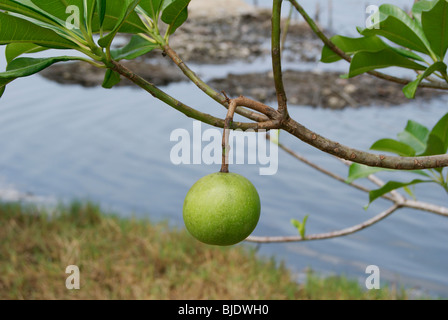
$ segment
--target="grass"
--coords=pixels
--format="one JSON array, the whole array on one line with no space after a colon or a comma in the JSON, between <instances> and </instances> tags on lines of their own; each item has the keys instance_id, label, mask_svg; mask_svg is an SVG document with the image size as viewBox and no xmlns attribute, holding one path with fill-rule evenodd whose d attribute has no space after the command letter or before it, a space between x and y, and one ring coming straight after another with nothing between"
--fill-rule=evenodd
<instances>
[{"instance_id":1,"label":"grass","mask_svg":"<svg viewBox=\"0 0 448 320\"><path fill-rule=\"evenodd\" d=\"M217 247L201 244L184 231L169 229L166 224L153 224L146 220L126 219L104 213L95 204L75 202L68 206L61 206L52 212L32 206L15 203L0 203L0 299L220 299L406 299L406 292L386 289L365 291L356 282L343 277L322 278L310 273L305 284L297 284L285 266L271 259L262 259L252 250L244 246ZM65 272L67 265L77 265L80 270L80 290L68 290L64 284L68 276Z\"/></svg>"}]
</instances>

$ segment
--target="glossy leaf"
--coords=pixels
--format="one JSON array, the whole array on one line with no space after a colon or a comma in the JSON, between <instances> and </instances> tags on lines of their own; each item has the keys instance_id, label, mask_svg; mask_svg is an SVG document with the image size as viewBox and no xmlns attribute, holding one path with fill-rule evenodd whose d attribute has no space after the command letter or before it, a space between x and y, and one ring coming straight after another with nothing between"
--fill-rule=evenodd
<instances>
[{"instance_id":1,"label":"glossy leaf","mask_svg":"<svg viewBox=\"0 0 448 320\"><path fill-rule=\"evenodd\" d=\"M421 16L421 21L422 27L430 44L432 49L439 58L442 61L448 49L448 1L444 0L438 0L440 1L435 1L435 5L429 10L423 10Z\"/></svg>"},{"instance_id":2,"label":"glossy leaf","mask_svg":"<svg viewBox=\"0 0 448 320\"><path fill-rule=\"evenodd\" d=\"M428 155L443 154L447 152L448 148L448 112L440 119L430 132L427 144L426 152L425 150L424 155Z\"/></svg>"},{"instance_id":3,"label":"glossy leaf","mask_svg":"<svg viewBox=\"0 0 448 320\"><path fill-rule=\"evenodd\" d=\"M360 164L356 163L350 164L348 178L346 179L346 183L351 183L356 180L358 179L365 178L372 174L382 171L388 171L388 169L385 169L377 167L373 167Z\"/></svg>"},{"instance_id":4,"label":"glossy leaf","mask_svg":"<svg viewBox=\"0 0 448 320\"><path fill-rule=\"evenodd\" d=\"M161 20L170 26L170 34L174 33L176 29L182 25L186 21L188 17L188 6L191 0L175 0L166 7L163 11Z\"/></svg>"},{"instance_id":5,"label":"glossy leaf","mask_svg":"<svg viewBox=\"0 0 448 320\"><path fill-rule=\"evenodd\" d=\"M23 77L29 76L38 72L46 68L55 63L65 61L75 60L79 60L79 57L75 57L61 56L63 57L43 58L39 59L33 58L18 58L9 63L5 72L0 72L0 97L2 96L5 90L5 86L9 83L13 81L18 78Z\"/></svg>"},{"instance_id":6,"label":"glossy leaf","mask_svg":"<svg viewBox=\"0 0 448 320\"><path fill-rule=\"evenodd\" d=\"M420 84L425 78L438 71L442 74L446 74L447 68L446 64L442 62L438 61L439 62L434 63L421 74L417 76L417 79L411 82L404 87L403 88L403 92L407 98L412 99L416 98L415 97L416 92Z\"/></svg>"},{"instance_id":7,"label":"glossy leaf","mask_svg":"<svg viewBox=\"0 0 448 320\"><path fill-rule=\"evenodd\" d=\"M306 223L308 219L309 216L307 214L303 219L303 221L301 222L295 219L291 219L290 221L293 226L297 229L299 233L302 238L305 238L306 228Z\"/></svg>"},{"instance_id":8,"label":"glossy leaf","mask_svg":"<svg viewBox=\"0 0 448 320\"><path fill-rule=\"evenodd\" d=\"M380 139L373 144L370 149L380 151L389 152L405 157L414 156L415 154L415 150L407 144L404 143L393 139Z\"/></svg>"},{"instance_id":9,"label":"glossy leaf","mask_svg":"<svg viewBox=\"0 0 448 320\"><path fill-rule=\"evenodd\" d=\"M134 35L128 44L122 48L111 50L111 55L114 60L118 61L124 59L131 60L142 55L147 53L158 47L158 45L151 42L139 36Z\"/></svg>"},{"instance_id":10,"label":"glossy leaf","mask_svg":"<svg viewBox=\"0 0 448 320\"><path fill-rule=\"evenodd\" d=\"M108 69L107 69L104 80L102 86L104 88L109 89L111 88L120 82L121 80L120 74L112 70Z\"/></svg>"},{"instance_id":11,"label":"glossy leaf","mask_svg":"<svg viewBox=\"0 0 448 320\"><path fill-rule=\"evenodd\" d=\"M5 56L7 61L7 63L9 63L16 58L23 54L40 52L49 49L44 47L37 45L33 43L11 43L6 46L5 52Z\"/></svg>"},{"instance_id":12,"label":"glossy leaf","mask_svg":"<svg viewBox=\"0 0 448 320\"><path fill-rule=\"evenodd\" d=\"M350 65L349 77L353 77L360 74L377 69L390 67L394 66L416 70L425 70L426 67L413 61L403 56L392 49L388 48L377 52L364 52L364 51L356 53L353 58Z\"/></svg>"},{"instance_id":13,"label":"glossy leaf","mask_svg":"<svg viewBox=\"0 0 448 320\"><path fill-rule=\"evenodd\" d=\"M163 2L164 4L164 0L143 0L140 2L140 6L152 19L157 21L159 17L162 7Z\"/></svg>"},{"instance_id":14,"label":"glossy leaf","mask_svg":"<svg viewBox=\"0 0 448 320\"><path fill-rule=\"evenodd\" d=\"M379 51L388 47L379 37L375 36L370 36L358 38L353 38L337 35L330 39L334 44L348 55L352 55L357 52L362 51L375 52ZM321 58L321 62L330 63L343 59L335 53L326 45L323 48Z\"/></svg>"},{"instance_id":15,"label":"glossy leaf","mask_svg":"<svg viewBox=\"0 0 448 320\"><path fill-rule=\"evenodd\" d=\"M96 11L98 15L99 22L99 26L100 30L102 30L104 21L105 19L106 13L107 1L105 0L96 0Z\"/></svg>"},{"instance_id":16,"label":"glossy leaf","mask_svg":"<svg viewBox=\"0 0 448 320\"><path fill-rule=\"evenodd\" d=\"M422 12L431 10L433 8L437 1L433 1L421 0L413 4L412 11L412 15L415 21L421 26L422 26Z\"/></svg>"},{"instance_id":17,"label":"glossy leaf","mask_svg":"<svg viewBox=\"0 0 448 320\"><path fill-rule=\"evenodd\" d=\"M412 120L409 120L404 131L398 134L398 140L408 145L414 149L417 155L421 154L425 151L429 134L429 129L426 127Z\"/></svg>"},{"instance_id":18,"label":"glossy leaf","mask_svg":"<svg viewBox=\"0 0 448 320\"><path fill-rule=\"evenodd\" d=\"M39 26L23 19L0 12L0 44L8 44L13 42L34 43L42 46L61 49L62 48L77 48L76 44L62 37L53 31Z\"/></svg>"},{"instance_id":19,"label":"glossy leaf","mask_svg":"<svg viewBox=\"0 0 448 320\"><path fill-rule=\"evenodd\" d=\"M15 80L15 78L5 79L1 79L0 77L0 98L2 97L5 91L6 87L6 85L14 80Z\"/></svg>"},{"instance_id":20,"label":"glossy leaf","mask_svg":"<svg viewBox=\"0 0 448 320\"><path fill-rule=\"evenodd\" d=\"M423 62L425 62L425 60L419 55L414 52L407 49L395 47L389 47L401 55L406 58L411 58L409 59L417 60Z\"/></svg>"},{"instance_id":21,"label":"glossy leaf","mask_svg":"<svg viewBox=\"0 0 448 320\"><path fill-rule=\"evenodd\" d=\"M41 14L35 10L31 9L28 7L14 1L8 0L0 0L0 9L1 9L7 12L11 12L18 13L27 17L28 17L38 20L36 21L40 21L51 24L55 22L54 21Z\"/></svg>"},{"instance_id":22,"label":"glossy leaf","mask_svg":"<svg viewBox=\"0 0 448 320\"><path fill-rule=\"evenodd\" d=\"M81 59L79 57L61 56L62 57L42 58L18 58L9 63L5 72L0 72L0 80L4 81L10 79L29 76L38 72L50 66L55 63L64 61L79 60Z\"/></svg>"},{"instance_id":23,"label":"glossy leaf","mask_svg":"<svg viewBox=\"0 0 448 320\"><path fill-rule=\"evenodd\" d=\"M56 25L59 27L65 27L67 19L70 15L66 13L67 7L61 0L53 1L12 0L15 3L35 12L41 16L46 17L47 21L51 21L51 25ZM75 6L79 9L80 13L80 17L78 18L84 17L83 10L83 5L82 0L71 0L71 4ZM80 32L74 28L73 32Z\"/></svg>"},{"instance_id":24,"label":"glossy leaf","mask_svg":"<svg viewBox=\"0 0 448 320\"><path fill-rule=\"evenodd\" d=\"M378 25L373 26L373 28L367 28L362 30L361 34L366 36L373 35L382 36L399 45L423 53L430 54L431 51L430 46L421 26L414 20L410 18L408 14L396 6L388 4L380 5L379 11L380 13L380 20Z\"/></svg>"},{"instance_id":25,"label":"glossy leaf","mask_svg":"<svg viewBox=\"0 0 448 320\"><path fill-rule=\"evenodd\" d=\"M380 188L369 192L369 203L370 203L382 196L394 190L412 185L418 184L421 183L433 182L433 180L427 180L415 179L409 182L404 182L390 181Z\"/></svg>"},{"instance_id":26,"label":"glossy leaf","mask_svg":"<svg viewBox=\"0 0 448 320\"><path fill-rule=\"evenodd\" d=\"M105 48L110 46L113 40L120 29L123 25L130 14L134 12L135 7L137 6L140 1L141 0L134 0L132 1L128 0L124 2L127 4L125 11L124 9L118 19L117 23L110 33L107 35L99 39L98 42L99 45Z\"/></svg>"}]
</instances>

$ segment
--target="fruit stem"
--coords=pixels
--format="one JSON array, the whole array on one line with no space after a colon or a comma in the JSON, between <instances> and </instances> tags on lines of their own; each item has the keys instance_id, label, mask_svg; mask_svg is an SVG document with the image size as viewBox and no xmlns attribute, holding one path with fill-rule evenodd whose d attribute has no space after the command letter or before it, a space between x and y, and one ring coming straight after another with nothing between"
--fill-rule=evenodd
<instances>
[{"instance_id":1,"label":"fruit stem","mask_svg":"<svg viewBox=\"0 0 448 320\"><path fill-rule=\"evenodd\" d=\"M222 144L222 163L220 172L227 173L229 172L229 163L228 158L230 149L229 140L230 130L231 124L233 121L234 114L237 106L237 104L236 100L232 99L233 100L230 100L228 111L225 119L224 126Z\"/></svg>"}]
</instances>

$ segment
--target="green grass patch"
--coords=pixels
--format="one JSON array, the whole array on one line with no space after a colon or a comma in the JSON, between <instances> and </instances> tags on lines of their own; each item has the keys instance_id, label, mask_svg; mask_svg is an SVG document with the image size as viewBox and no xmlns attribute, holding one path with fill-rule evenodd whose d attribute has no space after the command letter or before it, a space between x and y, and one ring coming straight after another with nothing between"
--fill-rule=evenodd
<instances>
[{"instance_id":1,"label":"green grass patch","mask_svg":"<svg viewBox=\"0 0 448 320\"><path fill-rule=\"evenodd\" d=\"M283 264L271 259L260 258L253 249L246 246L220 247L205 245L192 238L186 231L173 229L162 223L155 224L143 219L125 219L109 213L103 213L99 207L91 203L75 202L68 206L60 206L55 210L39 209L35 206L12 203L0 203L0 299L295 299L406 299L406 292L387 289L366 291L361 288L357 282L341 277L320 278L310 272L305 284L297 284L293 276ZM64 284L68 275L64 271L68 265L77 265L80 270L80 290L68 290Z\"/></svg>"}]
</instances>

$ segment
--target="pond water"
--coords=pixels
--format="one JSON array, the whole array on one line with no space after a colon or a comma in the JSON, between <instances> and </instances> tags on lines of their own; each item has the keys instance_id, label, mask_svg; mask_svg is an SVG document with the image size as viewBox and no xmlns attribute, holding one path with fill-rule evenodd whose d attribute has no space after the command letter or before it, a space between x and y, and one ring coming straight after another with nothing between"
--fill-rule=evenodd
<instances>
[{"instance_id":1,"label":"pond water","mask_svg":"<svg viewBox=\"0 0 448 320\"><path fill-rule=\"evenodd\" d=\"M170 160L170 151L176 143L169 140L172 131L181 127L193 134L193 121L165 105L139 89L121 88L111 90L58 85L37 75L11 83L0 101L0 198L13 200L18 198L48 202L87 199L100 203L104 209L111 209L125 216L150 217L153 221L168 220L173 226L183 228L182 207L184 196L193 183L202 176L219 170L219 165L174 165ZM380 268L382 285L388 282L448 297L448 219L432 214L403 208L377 225L347 237L307 243L264 244L259 247L260 254L283 260L290 269L299 274L309 267L323 274L344 274L362 281L367 277L365 270L368 265L376 265ZM291 218L301 219L308 213L307 234L323 232L344 228L361 222L388 208L388 201L378 200L365 211L363 207L368 201L368 196L312 170L283 152L279 150L278 173L270 176L259 176L260 165L232 165L232 171L243 174L252 181L259 191L262 201L262 214L254 235L293 235L298 233L290 223ZM309 108L305 106L291 106L291 115L306 126L329 138L360 149L368 149L372 142L382 137L393 137L404 128L408 119L414 119L430 128L447 110L447 96L427 102L415 101L394 108L374 107L336 111ZM162 88L187 104L222 117L225 113L224 109L205 96L194 85L184 82ZM280 137L284 143L311 160L345 177L348 169L338 161L283 133ZM235 63L224 66L192 66L202 74L224 75L231 70L267 69L269 65L262 59L249 64ZM447 206L447 195L439 186L417 186L415 190L420 200ZM409 178L408 173L396 173L392 176L398 180ZM4 71L5 63L1 50L0 69ZM305 68L322 68L321 64L310 64ZM336 1L348 5L360 1ZM270 2L258 0L260 5ZM202 124L203 130L211 127ZM303 1L308 5L315 1ZM381 178L390 177L382 173Z\"/></svg>"}]
</instances>

